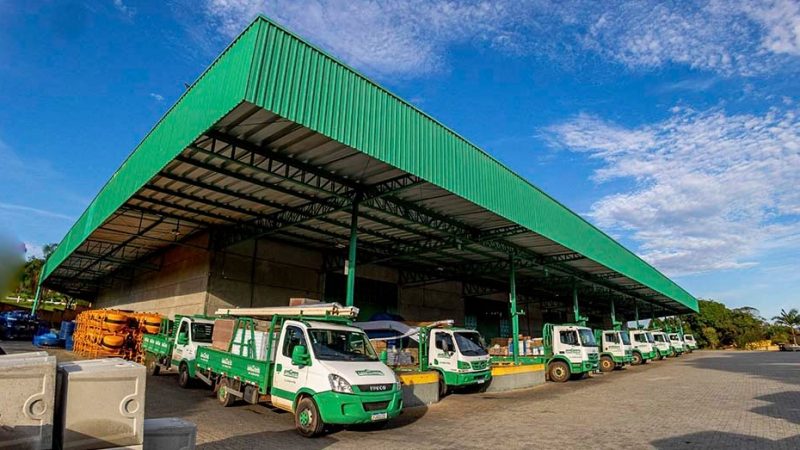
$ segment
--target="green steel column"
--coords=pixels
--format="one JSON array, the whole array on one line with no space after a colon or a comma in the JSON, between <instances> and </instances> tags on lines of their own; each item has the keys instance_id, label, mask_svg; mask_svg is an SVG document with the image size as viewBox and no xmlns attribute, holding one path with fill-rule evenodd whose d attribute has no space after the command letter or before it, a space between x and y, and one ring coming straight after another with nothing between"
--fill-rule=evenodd
<instances>
[{"instance_id":1,"label":"green steel column","mask_svg":"<svg viewBox=\"0 0 800 450\"><path fill-rule=\"evenodd\" d=\"M613 297L611 300L611 313L612 327L615 328L616 328L615 306L615 303Z\"/></svg>"},{"instance_id":2,"label":"green steel column","mask_svg":"<svg viewBox=\"0 0 800 450\"><path fill-rule=\"evenodd\" d=\"M573 305L574 321L577 325L578 324L580 323L580 317L578 300L577 285L577 284L573 282Z\"/></svg>"},{"instance_id":3,"label":"green steel column","mask_svg":"<svg viewBox=\"0 0 800 450\"><path fill-rule=\"evenodd\" d=\"M40 281L37 285L36 293L35 294L34 303L32 307L31 314L35 316L35 315L37 311L41 293L41 285Z\"/></svg>"},{"instance_id":4,"label":"green steel column","mask_svg":"<svg viewBox=\"0 0 800 450\"><path fill-rule=\"evenodd\" d=\"M349 245L347 282L346 289L346 306L354 306L354 292L356 272L356 260L358 213L360 199L360 195L357 195L353 203L351 219L351 223Z\"/></svg>"},{"instance_id":5,"label":"green steel column","mask_svg":"<svg viewBox=\"0 0 800 450\"><path fill-rule=\"evenodd\" d=\"M639 317L638 300L636 299L634 299L635 308L635 312L636 328L639 329L640 329Z\"/></svg>"},{"instance_id":6,"label":"green steel column","mask_svg":"<svg viewBox=\"0 0 800 450\"><path fill-rule=\"evenodd\" d=\"M516 279L516 271L513 257L510 262L510 309L512 325L512 352L514 365L519 363L519 348L518 344L519 330L519 325L518 318L519 314L517 308Z\"/></svg>"}]
</instances>

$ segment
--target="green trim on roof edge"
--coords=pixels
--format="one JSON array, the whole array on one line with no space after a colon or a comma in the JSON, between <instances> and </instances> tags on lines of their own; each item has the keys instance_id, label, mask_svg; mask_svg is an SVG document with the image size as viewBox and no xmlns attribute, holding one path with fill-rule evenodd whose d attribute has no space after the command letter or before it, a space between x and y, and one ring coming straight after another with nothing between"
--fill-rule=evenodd
<instances>
[{"instance_id":1,"label":"green trim on roof edge","mask_svg":"<svg viewBox=\"0 0 800 450\"><path fill-rule=\"evenodd\" d=\"M248 101L354 148L368 155L426 180L550 239L634 280L696 311L699 305L694 297L626 248L441 123L302 39L262 16L256 19L228 48L153 129L98 195L64 239L43 270L43 280L96 228L193 140L242 101Z\"/></svg>"}]
</instances>

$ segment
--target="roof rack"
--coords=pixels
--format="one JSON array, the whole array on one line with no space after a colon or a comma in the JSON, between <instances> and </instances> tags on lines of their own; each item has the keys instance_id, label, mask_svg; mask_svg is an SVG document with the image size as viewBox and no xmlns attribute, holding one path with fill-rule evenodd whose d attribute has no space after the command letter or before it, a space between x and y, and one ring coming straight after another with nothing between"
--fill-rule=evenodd
<instances>
[{"instance_id":1,"label":"roof rack","mask_svg":"<svg viewBox=\"0 0 800 450\"><path fill-rule=\"evenodd\" d=\"M315 304L293 306L275 307L247 308L222 308L217 310L215 314L219 316L225 315L230 316L261 317L270 317L278 315L289 316L330 317L355 318L358 314L359 308L351 306L345 307L338 303L319 303Z\"/></svg>"}]
</instances>

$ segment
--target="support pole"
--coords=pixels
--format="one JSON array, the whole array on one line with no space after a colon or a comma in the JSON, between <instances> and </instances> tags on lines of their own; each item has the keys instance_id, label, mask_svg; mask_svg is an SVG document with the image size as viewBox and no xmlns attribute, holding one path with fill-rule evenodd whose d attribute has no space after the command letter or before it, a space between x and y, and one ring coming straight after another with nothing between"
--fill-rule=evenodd
<instances>
[{"instance_id":1,"label":"support pole","mask_svg":"<svg viewBox=\"0 0 800 450\"><path fill-rule=\"evenodd\" d=\"M574 323L580 324L581 318L579 311L578 295L577 288L577 284L573 281L573 307L574 319Z\"/></svg>"},{"instance_id":2,"label":"support pole","mask_svg":"<svg viewBox=\"0 0 800 450\"><path fill-rule=\"evenodd\" d=\"M31 312L31 315L35 316L38 308L38 305L40 300L41 292L41 283L40 281L37 285L34 301Z\"/></svg>"},{"instance_id":3,"label":"support pole","mask_svg":"<svg viewBox=\"0 0 800 450\"><path fill-rule=\"evenodd\" d=\"M638 300L636 299L634 299L635 308L635 312L636 328L640 330L639 313L638 304Z\"/></svg>"},{"instance_id":4,"label":"support pole","mask_svg":"<svg viewBox=\"0 0 800 450\"><path fill-rule=\"evenodd\" d=\"M519 363L519 344L518 340L519 336L519 312L517 308L516 277L516 271L513 256L510 261L510 288L509 293L512 328L512 349L513 361L515 365Z\"/></svg>"},{"instance_id":5,"label":"support pole","mask_svg":"<svg viewBox=\"0 0 800 450\"><path fill-rule=\"evenodd\" d=\"M348 262L347 266L348 270L347 274L346 297L346 306L354 306L354 292L356 272L357 236L358 216L359 204L361 199L361 195L357 194L353 202L351 221L349 245Z\"/></svg>"},{"instance_id":6,"label":"support pole","mask_svg":"<svg viewBox=\"0 0 800 450\"><path fill-rule=\"evenodd\" d=\"M617 324L615 312L615 302L613 298L611 300L611 315L612 327L613 329L617 329Z\"/></svg>"}]
</instances>

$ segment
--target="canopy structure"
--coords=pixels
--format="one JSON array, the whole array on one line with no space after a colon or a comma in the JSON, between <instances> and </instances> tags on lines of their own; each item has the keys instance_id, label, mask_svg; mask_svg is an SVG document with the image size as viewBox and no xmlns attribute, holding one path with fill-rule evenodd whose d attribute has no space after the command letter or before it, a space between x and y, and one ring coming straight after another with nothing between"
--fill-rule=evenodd
<instances>
[{"instance_id":1,"label":"canopy structure","mask_svg":"<svg viewBox=\"0 0 800 450\"><path fill-rule=\"evenodd\" d=\"M159 270L158 254L202 232L210 233L212 245L221 248L261 236L326 251L326 270L348 269L350 297L357 264L381 264L399 270L401 283L425 283L434 280L460 280L466 294L476 296L509 291L509 273L517 296L538 292L581 297L599 304L615 298L618 312L645 305L666 315L698 311L697 299L639 257L453 131L370 80L262 16L254 21L218 58L165 115L106 184L64 238L42 271L43 286L75 296L90 299L111 280L130 277L135 273Z\"/></svg>"}]
</instances>

